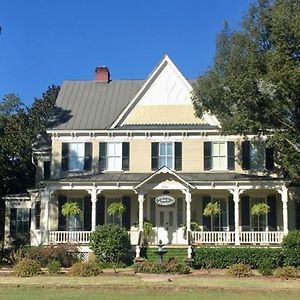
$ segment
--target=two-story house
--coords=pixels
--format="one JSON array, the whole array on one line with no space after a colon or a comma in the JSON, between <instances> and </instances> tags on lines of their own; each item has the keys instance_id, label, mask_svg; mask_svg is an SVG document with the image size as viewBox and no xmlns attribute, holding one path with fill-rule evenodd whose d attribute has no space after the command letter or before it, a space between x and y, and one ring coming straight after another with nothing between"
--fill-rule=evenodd
<instances>
[{"instance_id":1,"label":"two-story house","mask_svg":"<svg viewBox=\"0 0 300 300\"><path fill-rule=\"evenodd\" d=\"M6 242L14 236L23 235L29 232L31 245L43 245L76 242L82 245L82 251L88 251L89 236L98 224L117 223L126 227L131 237L131 241L139 256L138 236L143 230L143 222L146 218L152 223L154 232L150 243L156 244L160 241L165 244L190 247L191 243L240 245L245 244L279 244L289 229L300 228L299 207L296 190L288 187L289 181L275 175L276 162L272 149L266 148L266 137L246 136L226 136L221 134L219 121L207 112L202 119L195 117L192 101L193 80L187 80L166 55L146 80L112 80L107 67L97 67L94 81L64 81L57 99L54 117L49 121L48 136L41 136L35 148L35 155L37 167L37 188L30 190L30 195L14 195L6 197ZM67 218L62 215L61 209L66 201L76 201L82 213ZM127 209L121 217L107 214L107 207L113 202L122 202ZM259 217L251 214L251 207L258 202L268 203L271 212ZM204 209L209 202L218 202L222 212L212 218L203 216ZM195 229L192 222L199 222L200 228Z\"/></svg>"}]
</instances>

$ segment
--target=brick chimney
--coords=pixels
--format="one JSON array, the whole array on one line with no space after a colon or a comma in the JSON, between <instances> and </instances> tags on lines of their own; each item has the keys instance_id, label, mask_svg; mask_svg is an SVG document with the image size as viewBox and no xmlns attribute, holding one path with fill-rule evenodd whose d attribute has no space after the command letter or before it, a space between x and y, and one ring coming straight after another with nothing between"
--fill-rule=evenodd
<instances>
[{"instance_id":1,"label":"brick chimney","mask_svg":"<svg viewBox=\"0 0 300 300\"><path fill-rule=\"evenodd\" d=\"M98 66L100 67L96 67L95 72L95 78L96 82L109 83L110 79L110 73L108 67L104 66Z\"/></svg>"}]
</instances>

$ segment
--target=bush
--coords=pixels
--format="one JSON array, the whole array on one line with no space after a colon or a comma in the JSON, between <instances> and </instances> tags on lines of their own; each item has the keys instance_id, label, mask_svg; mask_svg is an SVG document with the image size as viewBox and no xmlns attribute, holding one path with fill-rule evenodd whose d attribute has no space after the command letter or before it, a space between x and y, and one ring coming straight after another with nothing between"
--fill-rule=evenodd
<instances>
[{"instance_id":1,"label":"bush","mask_svg":"<svg viewBox=\"0 0 300 300\"><path fill-rule=\"evenodd\" d=\"M263 276L267 276L272 275L273 271L273 266L272 262L271 262L267 260L263 261L259 264L258 268L259 274L260 272Z\"/></svg>"},{"instance_id":2,"label":"bush","mask_svg":"<svg viewBox=\"0 0 300 300\"><path fill-rule=\"evenodd\" d=\"M226 268L234 264L241 263L247 264L251 266L251 268L258 268L260 263L267 261L271 263L273 268L276 268L282 266L283 257L281 249L277 248L253 248L231 247L227 247L200 247L196 249L194 261L194 268Z\"/></svg>"},{"instance_id":3,"label":"bush","mask_svg":"<svg viewBox=\"0 0 300 300\"><path fill-rule=\"evenodd\" d=\"M70 267L73 263L78 261L78 247L74 245L68 244L59 244L61 245L53 246L55 245L47 246L31 247L28 252L28 257L35 260L39 262L42 267L47 267L48 263L54 260L56 260L60 262L61 266L66 267Z\"/></svg>"},{"instance_id":4,"label":"bush","mask_svg":"<svg viewBox=\"0 0 300 300\"><path fill-rule=\"evenodd\" d=\"M297 267L300 266L300 232L299 230L297 231L292 231L287 234L283 239L282 244L282 248L284 259L284 264L288 266L293 266Z\"/></svg>"},{"instance_id":5,"label":"bush","mask_svg":"<svg viewBox=\"0 0 300 300\"><path fill-rule=\"evenodd\" d=\"M40 274L41 270L39 263L33 260L28 258L25 258L19 262L15 265L14 270L17 276L24 277L31 277Z\"/></svg>"},{"instance_id":6,"label":"bush","mask_svg":"<svg viewBox=\"0 0 300 300\"><path fill-rule=\"evenodd\" d=\"M68 273L69 276L73 276L90 277L99 275L102 272L100 267L94 262L78 262L74 264L73 264L69 270Z\"/></svg>"},{"instance_id":7,"label":"bush","mask_svg":"<svg viewBox=\"0 0 300 300\"><path fill-rule=\"evenodd\" d=\"M133 267L134 271L137 273L152 273L156 274L165 273L170 273L175 274L173 273L184 274L189 274L191 270L189 266L179 263L174 259L170 259L169 261L159 264L154 262L145 260L145 261L136 262Z\"/></svg>"},{"instance_id":8,"label":"bush","mask_svg":"<svg viewBox=\"0 0 300 300\"><path fill-rule=\"evenodd\" d=\"M235 277L247 277L252 276L252 274L251 267L249 265L241 263L240 263L232 265L228 269L228 274Z\"/></svg>"},{"instance_id":9,"label":"bush","mask_svg":"<svg viewBox=\"0 0 300 300\"><path fill-rule=\"evenodd\" d=\"M94 252L98 260L103 263L111 262L116 272L116 266L120 261L124 261L128 255L129 250L131 249L130 240L128 235L126 229L118 225L112 224L104 224L106 225L98 226L96 229L91 235L90 242L90 247Z\"/></svg>"},{"instance_id":10,"label":"bush","mask_svg":"<svg viewBox=\"0 0 300 300\"><path fill-rule=\"evenodd\" d=\"M288 266L286 267L278 268L274 270L274 276L281 278L287 279L292 278L298 278L299 276L298 270L294 267L292 266Z\"/></svg>"},{"instance_id":11,"label":"bush","mask_svg":"<svg viewBox=\"0 0 300 300\"><path fill-rule=\"evenodd\" d=\"M61 263L57 260L53 260L49 262L47 266L48 272L51 274L58 274L60 272L61 268Z\"/></svg>"}]
</instances>

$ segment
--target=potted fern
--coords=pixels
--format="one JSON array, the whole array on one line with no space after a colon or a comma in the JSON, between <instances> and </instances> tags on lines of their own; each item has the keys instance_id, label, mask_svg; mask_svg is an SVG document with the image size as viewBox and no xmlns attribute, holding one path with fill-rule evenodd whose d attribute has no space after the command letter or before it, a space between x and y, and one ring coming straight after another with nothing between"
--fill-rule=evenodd
<instances>
[{"instance_id":1,"label":"potted fern","mask_svg":"<svg viewBox=\"0 0 300 300\"><path fill-rule=\"evenodd\" d=\"M78 203L76 201L72 201L68 200L70 201L65 202L62 207L61 210L62 215L66 217L67 221L67 230L72 230L76 229L76 223L75 225L75 229L71 224L71 220L77 216L78 216L81 214L81 210Z\"/></svg>"},{"instance_id":2,"label":"potted fern","mask_svg":"<svg viewBox=\"0 0 300 300\"><path fill-rule=\"evenodd\" d=\"M213 222L214 217L219 216L221 212L221 208L219 202L209 202L206 206L204 210L203 215L206 217L210 217L211 219L211 229L213 232Z\"/></svg>"},{"instance_id":3,"label":"potted fern","mask_svg":"<svg viewBox=\"0 0 300 300\"><path fill-rule=\"evenodd\" d=\"M126 208L123 203L119 202L114 202L110 204L107 209L107 213L111 216L115 216L114 215L118 216L121 221L121 216L125 213L126 209Z\"/></svg>"},{"instance_id":4,"label":"potted fern","mask_svg":"<svg viewBox=\"0 0 300 300\"><path fill-rule=\"evenodd\" d=\"M260 216L264 216L267 215L270 211L270 206L267 204L263 202L262 202L254 204L251 208L251 212L250 210L251 215L256 216L257 216L257 226L259 232L260 230Z\"/></svg>"}]
</instances>

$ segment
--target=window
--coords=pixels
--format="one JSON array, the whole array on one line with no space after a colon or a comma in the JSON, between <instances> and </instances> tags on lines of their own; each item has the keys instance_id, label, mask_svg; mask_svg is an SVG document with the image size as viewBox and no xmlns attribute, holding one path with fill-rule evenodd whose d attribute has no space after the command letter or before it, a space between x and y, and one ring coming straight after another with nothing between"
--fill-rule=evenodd
<instances>
[{"instance_id":1,"label":"window","mask_svg":"<svg viewBox=\"0 0 300 300\"><path fill-rule=\"evenodd\" d=\"M35 205L35 227L36 229L40 229L40 223L41 207L41 202L39 201L40 202L36 202Z\"/></svg>"},{"instance_id":2,"label":"window","mask_svg":"<svg viewBox=\"0 0 300 300\"><path fill-rule=\"evenodd\" d=\"M254 198L250 198L250 225L252 230L259 231L265 231L267 227L268 221L268 214L259 216L251 214L251 209L255 204L262 203L266 203L266 199L265 198L253 197Z\"/></svg>"},{"instance_id":3,"label":"window","mask_svg":"<svg viewBox=\"0 0 300 300\"><path fill-rule=\"evenodd\" d=\"M51 161L44 161L44 172L43 179L45 180L49 180L51 175Z\"/></svg>"},{"instance_id":4,"label":"window","mask_svg":"<svg viewBox=\"0 0 300 300\"><path fill-rule=\"evenodd\" d=\"M106 223L116 224L118 225L122 225L122 214L121 216L115 215L110 215L107 213L107 209L111 203L120 203L121 201L121 199L119 198L106 198Z\"/></svg>"},{"instance_id":5,"label":"window","mask_svg":"<svg viewBox=\"0 0 300 300\"><path fill-rule=\"evenodd\" d=\"M265 147L264 143L258 142L254 142L250 144L250 169L255 170L260 170L264 169L265 165Z\"/></svg>"},{"instance_id":6,"label":"window","mask_svg":"<svg viewBox=\"0 0 300 300\"><path fill-rule=\"evenodd\" d=\"M101 171L105 170L112 171L129 170L129 160L130 152L129 143L127 142L115 142L109 143L101 142L99 148L99 168Z\"/></svg>"},{"instance_id":7,"label":"window","mask_svg":"<svg viewBox=\"0 0 300 300\"><path fill-rule=\"evenodd\" d=\"M91 170L92 164L92 143L62 143L62 171L81 171L85 170L87 171Z\"/></svg>"},{"instance_id":8,"label":"window","mask_svg":"<svg viewBox=\"0 0 300 300\"><path fill-rule=\"evenodd\" d=\"M163 142L157 143L159 142L156 142L152 143L152 150L151 148L152 156L152 170L156 170L165 166L171 169L180 170L182 170L182 143L180 142Z\"/></svg>"},{"instance_id":9,"label":"window","mask_svg":"<svg viewBox=\"0 0 300 300\"><path fill-rule=\"evenodd\" d=\"M68 230L83 230L84 226L84 222L83 217L84 219L84 199L82 198L68 198L69 201L78 203L78 205L81 211L80 214L73 216L68 216L66 220L67 222L67 226Z\"/></svg>"},{"instance_id":10,"label":"window","mask_svg":"<svg viewBox=\"0 0 300 300\"><path fill-rule=\"evenodd\" d=\"M224 142L213 142L212 145L212 169L215 170L223 170L227 169L226 154L226 143Z\"/></svg>"},{"instance_id":11,"label":"window","mask_svg":"<svg viewBox=\"0 0 300 300\"><path fill-rule=\"evenodd\" d=\"M16 209L14 208L12 209L11 210L11 233L14 234L21 234L28 233L30 229L30 209L28 208L20 208Z\"/></svg>"}]
</instances>

